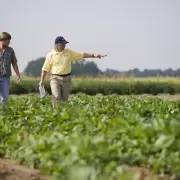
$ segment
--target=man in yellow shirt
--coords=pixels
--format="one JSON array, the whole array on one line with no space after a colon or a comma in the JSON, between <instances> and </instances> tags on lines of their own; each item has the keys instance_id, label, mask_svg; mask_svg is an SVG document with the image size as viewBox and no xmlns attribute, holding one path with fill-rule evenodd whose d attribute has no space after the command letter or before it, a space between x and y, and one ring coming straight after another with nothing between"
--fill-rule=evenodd
<instances>
[{"instance_id":1,"label":"man in yellow shirt","mask_svg":"<svg viewBox=\"0 0 180 180\"><path fill-rule=\"evenodd\" d=\"M50 79L50 85L52 94L52 98L53 106L54 106L56 102L65 101L69 100L68 99L71 88L71 71L72 61L81 60L84 58L101 58L106 56L97 54L99 55L86 53L82 53L76 52L66 48L66 44L70 43L61 36L58 36L55 40L55 47L52 51L48 53L46 59L42 68L41 79L39 85L42 86L44 85L44 80L46 76L47 72L51 74Z\"/></svg>"}]
</instances>

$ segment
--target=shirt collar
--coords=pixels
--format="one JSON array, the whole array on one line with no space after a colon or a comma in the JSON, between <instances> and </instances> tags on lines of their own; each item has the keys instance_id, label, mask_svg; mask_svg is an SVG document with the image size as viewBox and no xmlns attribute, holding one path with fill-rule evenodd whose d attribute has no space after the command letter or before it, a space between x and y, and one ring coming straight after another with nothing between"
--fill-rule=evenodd
<instances>
[{"instance_id":1,"label":"shirt collar","mask_svg":"<svg viewBox=\"0 0 180 180\"><path fill-rule=\"evenodd\" d=\"M65 48L62 52L59 52L54 49L52 50L52 54L61 54L65 52Z\"/></svg>"}]
</instances>

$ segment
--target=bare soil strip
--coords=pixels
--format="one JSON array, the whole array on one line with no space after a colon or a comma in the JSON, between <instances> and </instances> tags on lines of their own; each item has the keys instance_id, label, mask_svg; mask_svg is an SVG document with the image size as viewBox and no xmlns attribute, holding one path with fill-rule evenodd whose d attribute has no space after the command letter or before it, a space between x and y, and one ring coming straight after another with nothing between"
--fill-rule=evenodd
<instances>
[{"instance_id":1,"label":"bare soil strip","mask_svg":"<svg viewBox=\"0 0 180 180\"><path fill-rule=\"evenodd\" d=\"M9 160L0 159L0 180L51 180L51 178L47 176L43 175L37 170L33 169L29 169L23 166L21 166L17 163L13 161Z\"/></svg>"},{"instance_id":2,"label":"bare soil strip","mask_svg":"<svg viewBox=\"0 0 180 180\"><path fill-rule=\"evenodd\" d=\"M39 170L34 169L30 169L20 165L12 160L0 159L0 180L52 180L52 178L48 176L44 175L39 172ZM130 169L129 167L130 173L136 174L136 180L170 180L170 179L167 175L161 176L163 177L158 176L154 176L149 170L143 168L135 167L131 167Z\"/></svg>"}]
</instances>

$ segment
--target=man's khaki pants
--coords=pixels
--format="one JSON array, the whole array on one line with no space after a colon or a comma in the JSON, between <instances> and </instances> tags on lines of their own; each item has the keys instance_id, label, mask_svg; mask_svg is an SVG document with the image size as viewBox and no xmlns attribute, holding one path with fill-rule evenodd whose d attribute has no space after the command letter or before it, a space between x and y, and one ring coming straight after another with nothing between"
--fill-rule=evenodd
<instances>
[{"instance_id":1,"label":"man's khaki pants","mask_svg":"<svg viewBox=\"0 0 180 180\"><path fill-rule=\"evenodd\" d=\"M72 80L71 82L72 77L70 75L68 76L63 77L55 75L51 75L50 80L50 84L52 95L52 102L53 108L57 102L61 102L66 101L68 100L72 84Z\"/></svg>"}]
</instances>

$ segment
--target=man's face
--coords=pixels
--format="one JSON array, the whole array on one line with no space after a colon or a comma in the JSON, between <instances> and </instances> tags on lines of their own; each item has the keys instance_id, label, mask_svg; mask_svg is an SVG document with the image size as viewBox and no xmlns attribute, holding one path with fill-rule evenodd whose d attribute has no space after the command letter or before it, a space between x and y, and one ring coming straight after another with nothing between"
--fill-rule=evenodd
<instances>
[{"instance_id":1,"label":"man's face","mask_svg":"<svg viewBox=\"0 0 180 180\"><path fill-rule=\"evenodd\" d=\"M56 44L56 47L58 51L63 51L65 49L66 45L64 44Z\"/></svg>"},{"instance_id":2,"label":"man's face","mask_svg":"<svg viewBox=\"0 0 180 180\"><path fill-rule=\"evenodd\" d=\"M8 47L10 43L10 40L6 39L2 40L1 39L3 47Z\"/></svg>"}]
</instances>

